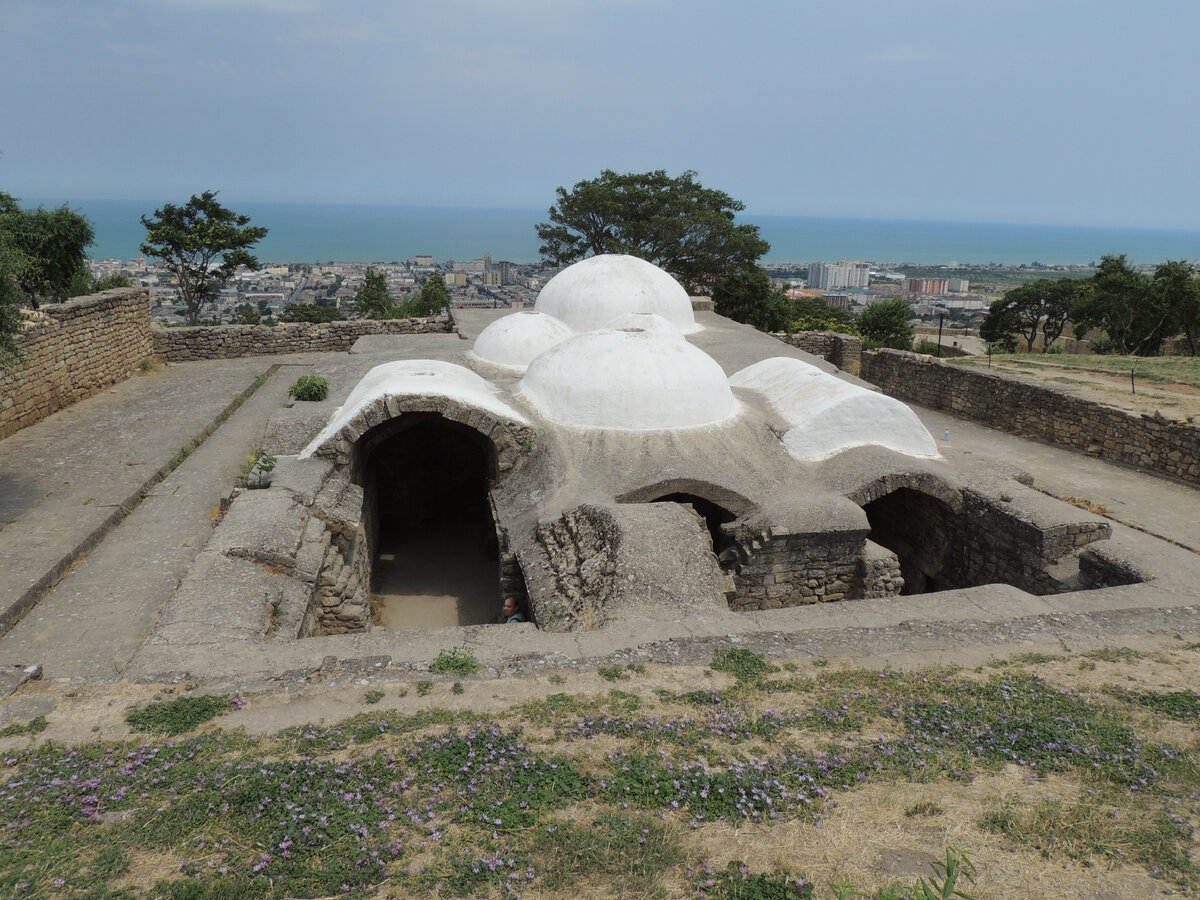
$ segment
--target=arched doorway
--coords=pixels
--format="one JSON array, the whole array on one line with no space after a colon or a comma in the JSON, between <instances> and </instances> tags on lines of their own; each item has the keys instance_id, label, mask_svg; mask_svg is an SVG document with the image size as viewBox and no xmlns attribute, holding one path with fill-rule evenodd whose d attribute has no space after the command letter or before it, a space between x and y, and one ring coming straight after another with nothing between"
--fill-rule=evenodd
<instances>
[{"instance_id":1,"label":"arched doorway","mask_svg":"<svg viewBox=\"0 0 1200 900\"><path fill-rule=\"evenodd\" d=\"M721 525L734 521L736 518L735 514L716 503L703 497L687 493L677 492L652 499L648 502L658 503L673 502L691 506L704 521L710 537L714 554L718 556L732 544L732 539L721 530Z\"/></svg>"},{"instance_id":2,"label":"arched doorway","mask_svg":"<svg viewBox=\"0 0 1200 900\"><path fill-rule=\"evenodd\" d=\"M371 435L369 455L363 466L364 512L373 541L371 596L376 624L389 629L412 629L496 622L499 587L499 567L496 533L488 492L489 482L495 475L495 455L491 442L476 430L434 414L407 414L380 426L380 433Z\"/></svg>"},{"instance_id":3,"label":"arched doorway","mask_svg":"<svg viewBox=\"0 0 1200 900\"><path fill-rule=\"evenodd\" d=\"M946 502L928 494L906 487L900 487L885 495L865 504L862 508L871 526L868 539L896 553L905 583L901 593L905 595L933 592L960 586L949 582L944 571L948 552L958 527L956 514Z\"/></svg>"}]
</instances>

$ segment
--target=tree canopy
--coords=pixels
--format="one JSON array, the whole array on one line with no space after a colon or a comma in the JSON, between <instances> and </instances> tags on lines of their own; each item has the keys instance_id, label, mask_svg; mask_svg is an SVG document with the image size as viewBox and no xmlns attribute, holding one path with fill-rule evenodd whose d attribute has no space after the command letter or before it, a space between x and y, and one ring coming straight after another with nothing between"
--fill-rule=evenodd
<instances>
[{"instance_id":1,"label":"tree canopy","mask_svg":"<svg viewBox=\"0 0 1200 900\"><path fill-rule=\"evenodd\" d=\"M904 350L911 350L913 346L914 330L910 322L912 313L910 302L905 296L875 303L867 307L859 316L856 324L863 341L864 349L872 349L881 347Z\"/></svg>"},{"instance_id":2,"label":"tree canopy","mask_svg":"<svg viewBox=\"0 0 1200 900\"><path fill-rule=\"evenodd\" d=\"M563 186L556 189L557 202L549 209L549 222L536 225L542 259L562 266L592 255L607 253L629 254L643 258L669 271L690 291L709 290L722 278L747 268L771 248L759 235L758 226L734 223L735 216L745 205L721 191L703 187L696 179L697 173L689 170L673 178L664 170L624 175L605 169L598 178L579 182L568 192Z\"/></svg>"},{"instance_id":3,"label":"tree canopy","mask_svg":"<svg viewBox=\"0 0 1200 900\"><path fill-rule=\"evenodd\" d=\"M11 195L0 191L0 276L10 280L23 302L36 307L39 300L62 300L72 295L72 283L88 274L86 249L94 240L94 231L87 219L64 205L51 210L40 208L30 211L22 209Z\"/></svg>"},{"instance_id":4,"label":"tree canopy","mask_svg":"<svg viewBox=\"0 0 1200 900\"><path fill-rule=\"evenodd\" d=\"M992 303L980 329L980 335L984 340L998 344L1010 350L1016 347L1015 335L1022 336L1031 350L1035 345L1039 330L1043 336L1042 352L1046 353L1065 328L1071 310L1079 299L1084 284L1076 279L1063 278L1059 279L1041 279L1012 289L999 300Z\"/></svg>"},{"instance_id":5,"label":"tree canopy","mask_svg":"<svg viewBox=\"0 0 1200 900\"><path fill-rule=\"evenodd\" d=\"M772 287L771 277L758 267L747 267L725 276L714 285L712 293L715 311L720 315L752 326L761 331L774 332L789 330L794 314L793 304L782 292Z\"/></svg>"},{"instance_id":6,"label":"tree canopy","mask_svg":"<svg viewBox=\"0 0 1200 900\"><path fill-rule=\"evenodd\" d=\"M354 299L355 309L362 318L377 320L394 318L397 312L395 299L389 291L385 275L372 268L368 268L361 286Z\"/></svg>"},{"instance_id":7,"label":"tree canopy","mask_svg":"<svg viewBox=\"0 0 1200 900\"><path fill-rule=\"evenodd\" d=\"M429 276L418 295L401 305L401 315L405 317L428 317L438 315L450 306L451 296L443 278L437 274Z\"/></svg>"},{"instance_id":8,"label":"tree canopy","mask_svg":"<svg viewBox=\"0 0 1200 900\"><path fill-rule=\"evenodd\" d=\"M162 260L167 269L175 275L180 295L186 308L189 324L197 324L202 306L216 298L219 290L239 267L257 268L259 262L248 250L268 233L268 228L249 225L250 217L232 212L219 203L213 190L193 196L184 206L166 204L150 218L142 216L141 221L147 230L147 241L141 245L142 253Z\"/></svg>"}]
</instances>

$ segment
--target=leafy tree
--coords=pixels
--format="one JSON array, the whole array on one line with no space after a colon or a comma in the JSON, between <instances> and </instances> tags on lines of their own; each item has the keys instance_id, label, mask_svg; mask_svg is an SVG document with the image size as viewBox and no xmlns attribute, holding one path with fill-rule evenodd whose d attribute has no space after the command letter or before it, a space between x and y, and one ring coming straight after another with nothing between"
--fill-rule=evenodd
<instances>
[{"instance_id":1,"label":"leafy tree","mask_svg":"<svg viewBox=\"0 0 1200 900\"><path fill-rule=\"evenodd\" d=\"M153 218L140 217L147 230L147 241L140 246L143 254L160 259L175 276L190 324L197 324L202 306L216 298L219 290L239 267L257 268L259 262L248 250L267 234L267 228L249 225L249 217L232 212L219 203L213 190L193 195L185 206L166 205L156 211Z\"/></svg>"},{"instance_id":2,"label":"leafy tree","mask_svg":"<svg viewBox=\"0 0 1200 900\"><path fill-rule=\"evenodd\" d=\"M712 294L715 311L722 316L750 325L761 331L774 332L787 330L793 319L793 305L782 291L774 289L767 273L756 267L747 267L725 276L714 285Z\"/></svg>"},{"instance_id":3,"label":"leafy tree","mask_svg":"<svg viewBox=\"0 0 1200 900\"><path fill-rule=\"evenodd\" d=\"M1198 339L1200 335L1200 284L1192 267L1186 261L1168 261L1158 266L1151 280L1151 287L1156 297L1156 307L1167 311L1171 330L1181 332L1188 344L1191 356L1196 356Z\"/></svg>"},{"instance_id":4,"label":"leafy tree","mask_svg":"<svg viewBox=\"0 0 1200 900\"><path fill-rule=\"evenodd\" d=\"M261 314L256 306L249 303L244 303L237 306L234 311L233 319L236 324L257 325L261 323Z\"/></svg>"},{"instance_id":5,"label":"leafy tree","mask_svg":"<svg viewBox=\"0 0 1200 900\"><path fill-rule=\"evenodd\" d=\"M22 295L15 281L6 269L4 248L0 245L0 368L10 365L19 357L16 336L21 326L21 317Z\"/></svg>"},{"instance_id":6,"label":"leafy tree","mask_svg":"<svg viewBox=\"0 0 1200 900\"><path fill-rule=\"evenodd\" d=\"M396 314L396 303L388 288L385 274L368 267L363 283L354 299L355 308L359 315L367 319L387 319L394 318Z\"/></svg>"},{"instance_id":7,"label":"leafy tree","mask_svg":"<svg viewBox=\"0 0 1200 900\"><path fill-rule=\"evenodd\" d=\"M845 334L858 335L855 317L848 310L831 308L824 300L818 297L801 297L792 301L794 318L789 330L794 331L832 331Z\"/></svg>"},{"instance_id":8,"label":"leafy tree","mask_svg":"<svg viewBox=\"0 0 1200 900\"><path fill-rule=\"evenodd\" d=\"M549 208L549 222L536 225L543 259L561 266L591 255L609 253L631 254L659 265L680 280L688 290L710 289L722 278L750 266L771 248L760 236L758 226L734 224L734 217L745 205L721 191L704 188L690 169L674 179L663 170L633 174L620 174L604 169L599 178L578 182L569 193L563 186L556 189L557 203Z\"/></svg>"},{"instance_id":9,"label":"leafy tree","mask_svg":"<svg viewBox=\"0 0 1200 900\"><path fill-rule=\"evenodd\" d=\"M306 304L287 304L282 311L280 319L285 322L295 322L324 323L344 320L344 316L334 307L323 307Z\"/></svg>"},{"instance_id":10,"label":"leafy tree","mask_svg":"<svg viewBox=\"0 0 1200 900\"><path fill-rule=\"evenodd\" d=\"M1071 311L1071 316L1078 338L1094 327L1104 330L1120 354L1156 355L1164 338L1172 333L1169 308L1162 305L1163 298L1151 289L1150 279L1133 269L1123 254L1104 256L1094 275L1088 279Z\"/></svg>"},{"instance_id":11,"label":"leafy tree","mask_svg":"<svg viewBox=\"0 0 1200 900\"><path fill-rule=\"evenodd\" d=\"M88 219L64 206L51 210L41 208L31 211L23 210L11 195L0 191L0 244L5 249L4 272L15 284L26 302L36 307L39 299L62 300L69 296L72 283L78 275L87 273L86 248L93 242L94 233Z\"/></svg>"},{"instance_id":12,"label":"leafy tree","mask_svg":"<svg viewBox=\"0 0 1200 900\"><path fill-rule=\"evenodd\" d=\"M908 298L898 297L890 300L881 301L871 305L859 315L857 322L858 329L864 340L865 349L884 348L911 350L913 345L914 330L910 322L911 308Z\"/></svg>"},{"instance_id":13,"label":"leafy tree","mask_svg":"<svg viewBox=\"0 0 1200 900\"><path fill-rule=\"evenodd\" d=\"M400 315L404 317L428 317L437 315L449 307L451 300L451 295L442 277L436 274L429 276L418 295L402 304L399 309Z\"/></svg>"},{"instance_id":14,"label":"leafy tree","mask_svg":"<svg viewBox=\"0 0 1200 900\"><path fill-rule=\"evenodd\" d=\"M1015 348L1015 335L1020 334L1032 350L1040 330L1043 336L1043 352L1047 352L1052 344L1062 334L1072 307L1079 297L1080 281L1063 277L1063 279L1040 279L1012 289L1002 298L992 303L980 329L980 334L984 339L1001 345L1010 350Z\"/></svg>"}]
</instances>

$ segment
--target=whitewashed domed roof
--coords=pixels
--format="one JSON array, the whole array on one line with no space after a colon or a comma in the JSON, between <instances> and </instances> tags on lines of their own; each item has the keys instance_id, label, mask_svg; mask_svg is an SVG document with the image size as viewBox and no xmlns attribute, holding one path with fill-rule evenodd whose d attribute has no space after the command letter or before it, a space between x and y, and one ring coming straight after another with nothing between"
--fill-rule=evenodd
<instances>
[{"instance_id":1,"label":"whitewashed domed roof","mask_svg":"<svg viewBox=\"0 0 1200 900\"><path fill-rule=\"evenodd\" d=\"M573 336L574 332L563 322L549 315L536 311L522 311L505 316L488 325L477 337L473 346L473 352L479 359L508 368L522 370L538 355L556 344Z\"/></svg>"},{"instance_id":2,"label":"whitewashed domed roof","mask_svg":"<svg viewBox=\"0 0 1200 900\"><path fill-rule=\"evenodd\" d=\"M781 440L794 458L809 461L826 459L855 446L878 445L906 455L921 458L940 458L936 443L914 412L901 401L842 380L800 360L776 357L764 360L738 372L728 380L735 387L757 391L764 396L786 429Z\"/></svg>"},{"instance_id":3,"label":"whitewashed domed roof","mask_svg":"<svg viewBox=\"0 0 1200 900\"><path fill-rule=\"evenodd\" d=\"M661 315L650 313L627 313L617 317L606 324L605 330L619 330L651 332L666 337L678 340L686 340L681 330L673 323Z\"/></svg>"},{"instance_id":4,"label":"whitewashed domed roof","mask_svg":"<svg viewBox=\"0 0 1200 900\"><path fill-rule=\"evenodd\" d=\"M729 383L719 365L708 355L684 341L651 331L629 330L596 330L570 338L541 354L531 362L521 383L521 393L538 413L554 423L571 428L649 431L713 425L730 419L738 410Z\"/></svg>"},{"instance_id":5,"label":"whitewashed domed roof","mask_svg":"<svg viewBox=\"0 0 1200 900\"><path fill-rule=\"evenodd\" d=\"M572 265L553 277L541 290L535 303L537 311L559 318L578 333L605 327L614 318L628 313L661 315L686 334L699 330L694 317L690 299L681 285L667 273L651 263L632 255L595 255Z\"/></svg>"}]
</instances>

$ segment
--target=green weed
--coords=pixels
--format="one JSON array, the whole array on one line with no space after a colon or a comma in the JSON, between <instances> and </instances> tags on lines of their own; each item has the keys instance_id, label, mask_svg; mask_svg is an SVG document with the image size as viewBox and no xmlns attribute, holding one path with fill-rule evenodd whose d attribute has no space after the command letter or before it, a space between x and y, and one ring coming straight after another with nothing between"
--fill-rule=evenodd
<instances>
[{"instance_id":1,"label":"green weed","mask_svg":"<svg viewBox=\"0 0 1200 900\"><path fill-rule=\"evenodd\" d=\"M235 700L227 697L203 696L183 697L128 710L125 717L132 730L140 732L149 732L176 735L188 732L205 723L236 708Z\"/></svg>"},{"instance_id":2,"label":"green weed","mask_svg":"<svg viewBox=\"0 0 1200 900\"><path fill-rule=\"evenodd\" d=\"M446 650L442 650L430 665L430 671L437 673L464 676L471 674L479 668L479 664L472 649L465 645Z\"/></svg>"}]
</instances>

